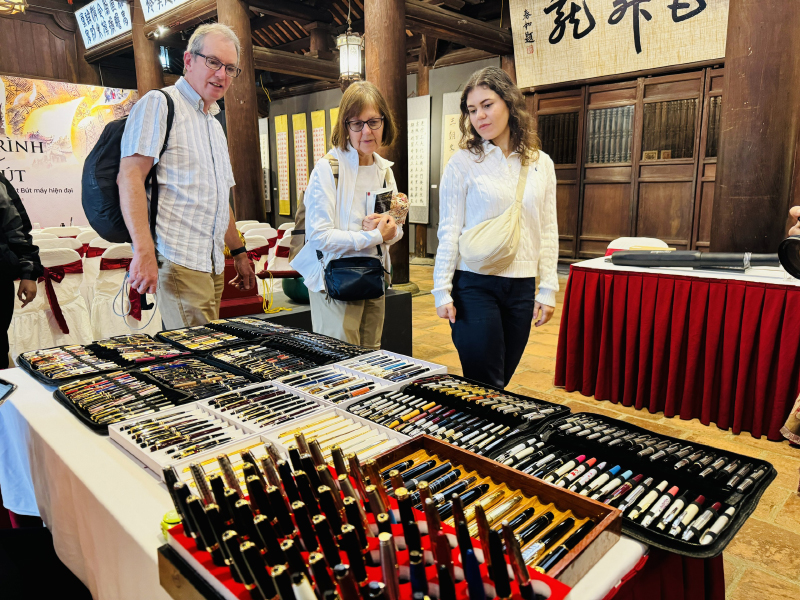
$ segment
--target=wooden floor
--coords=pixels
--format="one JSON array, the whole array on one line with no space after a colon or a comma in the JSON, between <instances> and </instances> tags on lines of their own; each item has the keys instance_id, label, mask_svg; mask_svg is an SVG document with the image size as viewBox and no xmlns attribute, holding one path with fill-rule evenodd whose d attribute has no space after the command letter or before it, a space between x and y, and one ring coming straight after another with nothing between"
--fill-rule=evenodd
<instances>
[{"instance_id":1,"label":"wooden floor","mask_svg":"<svg viewBox=\"0 0 800 600\"><path fill-rule=\"evenodd\" d=\"M800 496L797 491L800 474L800 451L785 441L781 443L754 438L747 433L739 435L701 424L697 419L688 421L642 411L564 391L553 386L557 341L566 276L561 276L555 315L549 324L532 331L524 356L508 389L522 394L529 393L569 406L575 412L593 412L612 416L659 433L714 446L769 461L777 468L778 476L765 493L756 510L725 552L726 598L738 600L800 600ZM437 317L432 296L432 267L411 265L411 280L419 286L422 293L413 299L413 336L415 357L447 365L449 372L461 374L460 364L450 336L449 324Z\"/></svg>"}]
</instances>

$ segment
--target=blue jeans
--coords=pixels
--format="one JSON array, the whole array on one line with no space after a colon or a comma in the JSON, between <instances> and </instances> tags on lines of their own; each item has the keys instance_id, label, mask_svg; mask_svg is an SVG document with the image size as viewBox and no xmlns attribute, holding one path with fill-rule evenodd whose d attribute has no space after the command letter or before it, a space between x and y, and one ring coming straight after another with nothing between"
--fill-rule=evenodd
<instances>
[{"instance_id":1,"label":"blue jeans","mask_svg":"<svg viewBox=\"0 0 800 600\"><path fill-rule=\"evenodd\" d=\"M456 312L456 321L451 326L452 338L458 352L464 376L471 379L502 389L508 385L520 361L529 337L533 317L535 290L535 278L508 278L456 270L453 279L452 295Z\"/></svg>"}]
</instances>

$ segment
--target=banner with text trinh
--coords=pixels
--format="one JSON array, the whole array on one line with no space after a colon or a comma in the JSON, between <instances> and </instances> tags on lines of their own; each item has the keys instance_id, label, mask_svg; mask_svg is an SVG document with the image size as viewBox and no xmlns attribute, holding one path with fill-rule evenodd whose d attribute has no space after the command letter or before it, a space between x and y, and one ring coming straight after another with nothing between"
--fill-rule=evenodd
<instances>
[{"instance_id":1,"label":"banner with text trinh","mask_svg":"<svg viewBox=\"0 0 800 600\"><path fill-rule=\"evenodd\" d=\"M717 59L724 59L726 41L729 0L510 0L511 21L518 83L520 88L527 88Z\"/></svg>"},{"instance_id":2,"label":"banner with text trinh","mask_svg":"<svg viewBox=\"0 0 800 600\"><path fill-rule=\"evenodd\" d=\"M0 80L0 169L19 193L32 223L40 223L42 227L55 226L72 221L76 225L87 225L81 202L81 180L84 160L99 138L106 124L127 115L138 98L138 91L23 78L2 76Z\"/></svg>"}]
</instances>

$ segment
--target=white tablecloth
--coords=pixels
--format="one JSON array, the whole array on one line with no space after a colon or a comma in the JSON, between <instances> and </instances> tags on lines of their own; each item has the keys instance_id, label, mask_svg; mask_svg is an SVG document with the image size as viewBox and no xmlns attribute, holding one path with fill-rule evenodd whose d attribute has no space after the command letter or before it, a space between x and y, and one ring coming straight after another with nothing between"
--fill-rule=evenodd
<instances>
[{"instance_id":1,"label":"white tablecloth","mask_svg":"<svg viewBox=\"0 0 800 600\"><path fill-rule=\"evenodd\" d=\"M21 514L40 515L52 533L57 554L62 561L90 590L94 598L100 600L166 600L170 597L159 585L156 548L165 543L159 528L163 515L172 508L171 498L158 478L105 437L94 433L52 397L52 389L42 385L18 368L2 371L0 377L17 384L18 388L0 408L0 484L5 508ZM647 550L646 546L624 536L573 589L568 600L601 600L636 565Z\"/></svg>"},{"instance_id":2,"label":"white tablecloth","mask_svg":"<svg viewBox=\"0 0 800 600\"><path fill-rule=\"evenodd\" d=\"M800 281L788 275L782 267L762 267L749 269L745 272L731 272L713 269L675 268L657 268L614 265L604 257L600 257L579 262L572 265L578 267L623 272L648 273L700 277L710 279L723 279L761 283L777 285L800 286Z\"/></svg>"}]
</instances>

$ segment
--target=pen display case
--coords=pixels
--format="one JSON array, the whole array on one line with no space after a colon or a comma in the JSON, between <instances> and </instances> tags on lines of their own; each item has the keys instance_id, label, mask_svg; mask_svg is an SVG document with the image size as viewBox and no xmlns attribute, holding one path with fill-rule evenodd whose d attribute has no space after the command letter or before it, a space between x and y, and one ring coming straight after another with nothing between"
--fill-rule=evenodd
<instances>
[{"instance_id":1,"label":"pen display case","mask_svg":"<svg viewBox=\"0 0 800 600\"><path fill-rule=\"evenodd\" d=\"M306 418L296 420L283 427L274 428L264 434L282 455L289 457L291 448L296 445L295 435L301 433L310 441L316 439L320 443L325 460L330 463L333 445L338 445L345 453L354 452L364 460L377 455L407 440L408 438L389 429L348 413L340 408L329 408Z\"/></svg>"},{"instance_id":2,"label":"pen display case","mask_svg":"<svg viewBox=\"0 0 800 600\"><path fill-rule=\"evenodd\" d=\"M616 490L609 490L601 499L623 510L623 532L635 539L671 552L695 558L709 558L719 555L742 526L777 473L770 463L694 442L663 435L606 416L588 413L577 413L545 424L538 436L552 451L562 453L563 458L583 461L574 467L584 472L570 487L580 486L579 492L593 497L613 482L609 481L599 488L592 482L610 473L622 480ZM589 461L594 461L590 469L585 468Z\"/></svg>"},{"instance_id":3,"label":"pen display case","mask_svg":"<svg viewBox=\"0 0 800 600\"><path fill-rule=\"evenodd\" d=\"M263 341L263 345L272 348L285 351L297 356L308 359L321 365L325 365L370 353L372 350L344 342L340 340L312 332L298 330L282 335L272 336Z\"/></svg>"},{"instance_id":4,"label":"pen display case","mask_svg":"<svg viewBox=\"0 0 800 600\"><path fill-rule=\"evenodd\" d=\"M221 368L215 365L201 357L187 357L176 360L142 367L136 370L149 375L171 389L179 390L188 394L195 400L200 400L241 388L251 386L257 379L251 375L234 373L230 370Z\"/></svg>"},{"instance_id":5,"label":"pen display case","mask_svg":"<svg viewBox=\"0 0 800 600\"><path fill-rule=\"evenodd\" d=\"M152 415L148 415L115 424L109 427L109 437L125 451L158 475L162 475L163 468L169 464L188 463L215 452L220 452L230 444L238 442L253 435L238 424L216 413L197 403L187 405Z\"/></svg>"},{"instance_id":6,"label":"pen display case","mask_svg":"<svg viewBox=\"0 0 800 600\"><path fill-rule=\"evenodd\" d=\"M269 381L315 368L325 363L315 362L316 356L302 356L280 349L265 345L263 340L253 340L211 352L207 357L216 364L224 365L228 369L247 374L260 381Z\"/></svg>"},{"instance_id":7,"label":"pen display case","mask_svg":"<svg viewBox=\"0 0 800 600\"><path fill-rule=\"evenodd\" d=\"M570 586L575 585L588 571L619 539L622 525L620 512L611 507L548 484L488 459L425 435L417 437L376 457L377 467L383 471L406 461L434 460L437 464L447 462L466 473L475 473L480 479L489 483L489 488L477 502L484 509L490 526L498 527L502 521L510 521L531 508L534 514L514 531L518 536L536 521L548 513L552 513L552 520L524 544L520 543L523 557L529 567L534 567L546 557L547 553L559 547L584 524L591 521L594 526L587 526L588 532L557 562L547 570L547 574ZM470 530L471 537L477 537L477 527L468 505L465 512L472 526ZM560 537L553 539L543 548L537 545L552 532L564 531ZM522 498L503 513L503 509L518 497Z\"/></svg>"},{"instance_id":8,"label":"pen display case","mask_svg":"<svg viewBox=\"0 0 800 600\"><path fill-rule=\"evenodd\" d=\"M254 336L248 333L235 334L213 328L209 324L160 332L155 337L182 350L197 354L203 354L214 350L243 342Z\"/></svg>"},{"instance_id":9,"label":"pen display case","mask_svg":"<svg viewBox=\"0 0 800 600\"><path fill-rule=\"evenodd\" d=\"M282 425L293 420L307 416L312 413L330 408L329 405L300 396L289 390L271 383L260 383L251 386L217 396L201 402L208 410L222 414L229 420L239 423L243 428L255 432L262 432Z\"/></svg>"},{"instance_id":10,"label":"pen display case","mask_svg":"<svg viewBox=\"0 0 800 600\"><path fill-rule=\"evenodd\" d=\"M339 364L351 370L371 375L391 383L406 383L413 380L434 375L447 373L447 367L385 350L381 350L343 361Z\"/></svg>"},{"instance_id":11,"label":"pen display case","mask_svg":"<svg viewBox=\"0 0 800 600\"><path fill-rule=\"evenodd\" d=\"M168 360L189 354L176 349L171 345L154 339L145 333L117 336L86 345L68 345L22 353L17 360L18 364L35 378L47 385L58 385L62 383L114 371L123 368Z\"/></svg>"},{"instance_id":12,"label":"pen display case","mask_svg":"<svg viewBox=\"0 0 800 600\"><path fill-rule=\"evenodd\" d=\"M383 391L389 391L398 389L403 386L402 382L394 383L388 382L372 376L353 371L337 364L332 364L298 374L279 378L275 381L303 396L330 404L336 404L360 397L368 397Z\"/></svg>"},{"instance_id":13,"label":"pen display case","mask_svg":"<svg viewBox=\"0 0 800 600\"><path fill-rule=\"evenodd\" d=\"M259 337L290 333L297 330L295 328L283 326L267 319L251 317L233 317L235 318L220 319L209 322L208 326L214 329L232 334L247 339L254 339Z\"/></svg>"},{"instance_id":14,"label":"pen display case","mask_svg":"<svg viewBox=\"0 0 800 600\"><path fill-rule=\"evenodd\" d=\"M521 600L564 600L571 587L524 565L512 571L506 563L500 541L500 555L494 554L491 566L477 540L459 538L459 532L437 519L430 521L425 513L400 505L393 496L384 502L362 473L359 457L352 457L350 471L342 464L337 469L316 465L321 480L339 483L318 488L317 497L303 483L307 475L283 463L277 485L275 469L260 471L257 465L273 459L250 456L242 469L249 469L248 486L233 490L226 485L234 474L225 478L207 470L215 468L213 464L195 465L192 475L196 485L188 486L185 469L170 476L175 483L173 499L183 522L169 529L168 545L223 598L273 598L284 585L303 586L309 599L316 594L328 597L333 590L343 599L365 598L369 589L386 590L386 598L412 600L412 588L424 587L424 595L445 600L467 600L471 586L480 585L482 596ZM366 489L371 500L362 503L360 490ZM462 563L462 552L473 556L469 565ZM337 506L336 497L345 507L341 513ZM232 465L237 464L237 458L229 456ZM447 586L441 588L443 575Z\"/></svg>"},{"instance_id":15,"label":"pen display case","mask_svg":"<svg viewBox=\"0 0 800 600\"><path fill-rule=\"evenodd\" d=\"M99 376L63 384L53 392L54 398L71 410L81 421L97 433L107 434L109 425L147 414L155 413L192 402L193 398L188 393L170 388L146 374L137 372L116 371Z\"/></svg>"}]
</instances>

